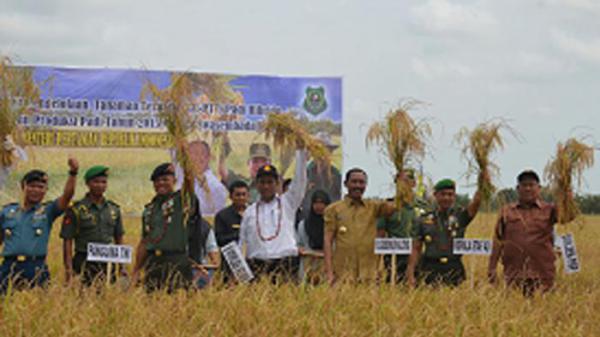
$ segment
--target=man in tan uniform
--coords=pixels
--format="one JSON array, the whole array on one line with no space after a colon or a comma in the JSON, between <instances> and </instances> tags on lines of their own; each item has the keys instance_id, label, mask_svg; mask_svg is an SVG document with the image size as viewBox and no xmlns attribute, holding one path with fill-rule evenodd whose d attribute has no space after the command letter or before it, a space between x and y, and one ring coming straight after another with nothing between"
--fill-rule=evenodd
<instances>
[{"instance_id":1,"label":"man in tan uniform","mask_svg":"<svg viewBox=\"0 0 600 337\"><path fill-rule=\"evenodd\" d=\"M367 174L362 169L354 168L347 172L344 183L349 193L343 199L328 206L324 213L325 229L324 245L325 265L328 282L332 285L335 280L350 281L369 281L377 278L377 272L378 256L374 254L374 243L377 233L376 223L378 218L383 216L388 217L394 212L393 204L389 204L384 200L368 200L362 198L367 184ZM335 242L335 251L333 248Z\"/></svg>"},{"instance_id":2,"label":"man in tan uniform","mask_svg":"<svg viewBox=\"0 0 600 337\"><path fill-rule=\"evenodd\" d=\"M540 195L540 179L534 171L528 170L522 172L517 178L518 201L507 205L501 209L495 232L495 239L488 269L488 276L491 283L497 283L496 270L497 264L500 259L504 267L504 275L507 285L520 288L525 296L532 296L536 290L541 289L544 293L553 287L555 275L555 255L553 245L553 228L558 219L556 207L541 200Z\"/></svg>"}]
</instances>

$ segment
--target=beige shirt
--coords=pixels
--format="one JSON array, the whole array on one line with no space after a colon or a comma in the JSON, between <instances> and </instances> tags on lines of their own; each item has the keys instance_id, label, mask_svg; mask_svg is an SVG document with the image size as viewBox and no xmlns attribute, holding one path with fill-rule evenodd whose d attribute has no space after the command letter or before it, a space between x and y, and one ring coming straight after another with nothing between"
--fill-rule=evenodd
<instances>
[{"instance_id":1,"label":"beige shirt","mask_svg":"<svg viewBox=\"0 0 600 337\"><path fill-rule=\"evenodd\" d=\"M333 257L333 268L337 278L341 280L365 281L375 279L377 275L378 256L374 252L374 242L377 233L376 222L378 218L384 215L386 201L364 200L357 202L346 196L343 200L333 203L326 208L324 216L325 222L325 230L334 234L335 242Z\"/></svg>"}]
</instances>

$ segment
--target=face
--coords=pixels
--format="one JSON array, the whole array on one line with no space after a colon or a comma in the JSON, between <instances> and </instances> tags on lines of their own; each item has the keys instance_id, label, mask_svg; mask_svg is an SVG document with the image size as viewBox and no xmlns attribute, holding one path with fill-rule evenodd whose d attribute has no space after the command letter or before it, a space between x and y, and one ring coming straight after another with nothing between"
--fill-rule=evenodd
<instances>
[{"instance_id":1,"label":"face","mask_svg":"<svg viewBox=\"0 0 600 337\"><path fill-rule=\"evenodd\" d=\"M244 187L239 187L241 188L235 188L231 194L230 197L233 205L238 207L245 206L247 205L249 198L249 193L248 189Z\"/></svg>"},{"instance_id":2,"label":"face","mask_svg":"<svg viewBox=\"0 0 600 337\"><path fill-rule=\"evenodd\" d=\"M38 181L32 181L34 182L26 183L23 187L24 194L27 202L33 204L40 203L44 198L45 194L47 190L47 183L42 182Z\"/></svg>"},{"instance_id":3,"label":"face","mask_svg":"<svg viewBox=\"0 0 600 337\"><path fill-rule=\"evenodd\" d=\"M252 178L256 177L257 171L258 173L259 168L265 165L270 164L270 160L268 158L264 157L253 157L255 158L251 158L248 162L248 166L250 174Z\"/></svg>"},{"instance_id":4,"label":"face","mask_svg":"<svg viewBox=\"0 0 600 337\"><path fill-rule=\"evenodd\" d=\"M315 214L319 215L323 215L324 213L324 211L327 205L326 204L323 200L318 199L314 201L312 204L312 209Z\"/></svg>"},{"instance_id":5,"label":"face","mask_svg":"<svg viewBox=\"0 0 600 337\"><path fill-rule=\"evenodd\" d=\"M451 189L444 189L434 193L435 198L437 203L442 210L446 210L452 207L454 204L456 200L456 194L455 190Z\"/></svg>"},{"instance_id":6,"label":"face","mask_svg":"<svg viewBox=\"0 0 600 337\"><path fill-rule=\"evenodd\" d=\"M263 176L258 179L256 187L262 199L271 199L276 193L278 185L278 179L270 176Z\"/></svg>"},{"instance_id":7,"label":"face","mask_svg":"<svg viewBox=\"0 0 600 337\"><path fill-rule=\"evenodd\" d=\"M348 195L353 199L360 199L364 193L367 185L367 178L365 174L361 172L353 172L345 183L345 185L348 191Z\"/></svg>"},{"instance_id":8,"label":"face","mask_svg":"<svg viewBox=\"0 0 600 337\"><path fill-rule=\"evenodd\" d=\"M154 188L157 194L160 195L167 195L173 192L175 187L175 177L172 175L164 175L157 178L153 181Z\"/></svg>"},{"instance_id":9,"label":"face","mask_svg":"<svg viewBox=\"0 0 600 337\"><path fill-rule=\"evenodd\" d=\"M209 150L206 145L201 142L192 142L189 147L189 152L191 161L195 164L200 172L204 172L208 169L211 157Z\"/></svg>"},{"instance_id":10,"label":"face","mask_svg":"<svg viewBox=\"0 0 600 337\"><path fill-rule=\"evenodd\" d=\"M96 196L102 196L105 192L106 191L108 182L107 181L107 177L95 177L87 182L87 184L90 194Z\"/></svg>"},{"instance_id":11,"label":"face","mask_svg":"<svg viewBox=\"0 0 600 337\"><path fill-rule=\"evenodd\" d=\"M404 171L397 176L396 179L400 179L404 180L409 187L413 188L416 186L416 182L414 178L414 174L409 173L411 172Z\"/></svg>"},{"instance_id":12,"label":"face","mask_svg":"<svg viewBox=\"0 0 600 337\"><path fill-rule=\"evenodd\" d=\"M533 202L539 198L541 188L539 183L534 179L526 179L522 181L517 185L517 189L519 201L525 203L529 203Z\"/></svg>"}]
</instances>

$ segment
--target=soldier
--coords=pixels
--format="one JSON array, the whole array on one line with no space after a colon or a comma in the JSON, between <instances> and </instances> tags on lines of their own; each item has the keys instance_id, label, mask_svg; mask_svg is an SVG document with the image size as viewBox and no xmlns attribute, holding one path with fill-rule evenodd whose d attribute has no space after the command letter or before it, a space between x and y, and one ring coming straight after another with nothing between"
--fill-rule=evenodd
<instances>
[{"instance_id":1,"label":"soldier","mask_svg":"<svg viewBox=\"0 0 600 337\"><path fill-rule=\"evenodd\" d=\"M66 212L61 229L60 236L63 240L63 258L66 275L66 281L69 282L74 273L81 275L81 283L89 287L96 279L103 280L106 276L107 264L102 262L93 262L87 261L87 249L88 243L110 244L110 243L121 244L124 232L119 204L105 198L104 194L107 188L108 167L99 165L92 167L86 171L84 179L89 190L83 199L76 202ZM73 240L75 244L75 254L73 257Z\"/></svg>"},{"instance_id":2,"label":"soldier","mask_svg":"<svg viewBox=\"0 0 600 337\"><path fill-rule=\"evenodd\" d=\"M192 270L188 255L189 224L198 220L199 215L197 199L193 196L187 197L180 191L175 191L175 171L173 165L169 163L165 163L156 167L151 176L156 194L150 203L145 206L142 217L142 237L136 249L136 257L132 280L133 286L138 282L140 270L144 267L145 273L144 284L148 292L165 289L169 292L182 288L188 289L192 280Z\"/></svg>"},{"instance_id":3,"label":"soldier","mask_svg":"<svg viewBox=\"0 0 600 337\"><path fill-rule=\"evenodd\" d=\"M457 286L465 280L466 276L461 256L453 254L453 238L464 238L467 227L478 212L480 204L480 192L476 192L470 204L465 208L455 207L456 195L456 183L449 179L443 179L436 184L434 194L436 202L433 210L425 213L418 219L413 239L413 245L407 269L407 278L410 286L416 286L415 273L416 265L423 253L420 273L427 285L444 285Z\"/></svg>"},{"instance_id":4,"label":"soldier","mask_svg":"<svg viewBox=\"0 0 600 337\"><path fill-rule=\"evenodd\" d=\"M254 202L258 200L259 194L255 185L256 176L258 169L266 165L271 164L271 150L268 144L264 143L252 143L249 149L249 158L247 164L248 165L249 177L244 177L235 173L231 170L227 169L223 160L221 160L219 170L223 184L227 187L231 185L234 182L240 180L245 182L248 184L250 192L250 203Z\"/></svg>"},{"instance_id":5,"label":"soldier","mask_svg":"<svg viewBox=\"0 0 600 337\"><path fill-rule=\"evenodd\" d=\"M48 188L48 177L46 173L40 170L29 171L21 180L21 186L24 196L23 204L15 203L5 206L0 213L0 242L3 246L2 254L4 258L0 268L0 294L5 293L11 280L18 288L27 287L45 286L49 280L50 276L46 262L47 251L50 232L55 219L61 215L68 206L74 194L79 165L75 158L68 159L69 173L62 195L54 201L42 203Z\"/></svg>"},{"instance_id":6,"label":"soldier","mask_svg":"<svg viewBox=\"0 0 600 337\"><path fill-rule=\"evenodd\" d=\"M415 233L417 218L431 208L424 199L414 197L414 203L403 205L401 210L394 212L391 217L387 218L383 217L379 218L377 223L378 237L399 238L412 238ZM408 265L408 255L396 255L396 279L394 283L405 281L406 275L406 269ZM395 180L400 179L404 180L413 190L416 186L415 173L413 169L407 169L403 172L396 175ZM384 255L384 263L387 274L386 281L391 283L392 271L391 273L392 263L392 255Z\"/></svg>"}]
</instances>

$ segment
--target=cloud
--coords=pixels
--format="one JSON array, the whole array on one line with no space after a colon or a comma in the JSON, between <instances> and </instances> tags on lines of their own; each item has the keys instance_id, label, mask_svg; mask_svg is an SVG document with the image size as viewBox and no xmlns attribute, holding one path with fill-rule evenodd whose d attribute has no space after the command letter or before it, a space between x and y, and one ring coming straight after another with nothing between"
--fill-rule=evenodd
<instances>
[{"instance_id":1,"label":"cloud","mask_svg":"<svg viewBox=\"0 0 600 337\"><path fill-rule=\"evenodd\" d=\"M560 31L557 31L553 33L554 40L557 46L564 52L575 56L585 61L600 64L600 38L592 38L588 39L578 38Z\"/></svg>"},{"instance_id":2,"label":"cloud","mask_svg":"<svg viewBox=\"0 0 600 337\"><path fill-rule=\"evenodd\" d=\"M454 63L442 61L434 62L427 62L419 58L413 58L411 62L411 68L413 73L426 80L431 80L450 77L456 77L465 78L470 77L475 73L469 66L459 63Z\"/></svg>"},{"instance_id":3,"label":"cloud","mask_svg":"<svg viewBox=\"0 0 600 337\"><path fill-rule=\"evenodd\" d=\"M421 27L428 31L436 33L451 33L449 32L459 33L480 34L495 26L497 22L495 18L489 13L484 10L462 4L454 3L448 0L429 0L423 4L412 8L411 13L416 23Z\"/></svg>"},{"instance_id":4,"label":"cloud","mask_svg":"<svg viewBox=\"0 0 600 337\"><path fill-rule=\"evenodd\" d=\"M547 3L555 5L560 5L577 9L585 10L600 11L600 2L597 0L547 0Z\"/></svg>"}]
</instances>

